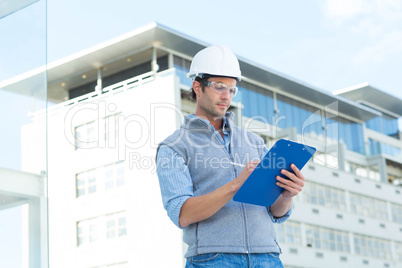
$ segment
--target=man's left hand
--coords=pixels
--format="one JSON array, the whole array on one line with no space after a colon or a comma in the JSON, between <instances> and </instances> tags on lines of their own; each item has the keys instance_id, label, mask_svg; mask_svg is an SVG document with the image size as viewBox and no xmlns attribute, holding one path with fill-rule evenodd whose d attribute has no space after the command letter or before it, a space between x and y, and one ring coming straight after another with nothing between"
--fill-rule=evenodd
<instances>
[{"instance_id":1,"label":"man's left hand","mask_svg":"<svg viewBox=\"0 0 402 268\"><path fill-rule=\"evenodd\" d=\"M293 164L291 164L291 169L292 169L294 173L292 173L284 169L281 170L281 173L289 178L290 179L286 179L282 177L278 176L276 177L277 181L277 185L285 189L282 193L283 198L287 199L291 199L292 198L301 192L303 187L305 183L305 179L300 170Z\"/></svg>"}]
</instances>

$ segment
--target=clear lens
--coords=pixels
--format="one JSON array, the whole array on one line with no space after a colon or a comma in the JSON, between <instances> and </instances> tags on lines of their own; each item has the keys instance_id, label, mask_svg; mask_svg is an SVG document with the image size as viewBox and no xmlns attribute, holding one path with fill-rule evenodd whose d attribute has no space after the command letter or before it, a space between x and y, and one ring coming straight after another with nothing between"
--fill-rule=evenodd
<instances>
[{"instance_id":1,"label":"clear lens","mask_svg":"<svg viewBox=\"0 0 402 268\"><path fill-rule=\"evenodd\" d=\"M228 89L229 91L229 92L232 96L232 97L236 96L238 90L237 87L233 86L232 87L228 87L225 83L219 82L208 81L209 86L208 84L207 86L212 87L218 92L221 94L223 94L227 92Z\"/></svg>"}]
</instances>

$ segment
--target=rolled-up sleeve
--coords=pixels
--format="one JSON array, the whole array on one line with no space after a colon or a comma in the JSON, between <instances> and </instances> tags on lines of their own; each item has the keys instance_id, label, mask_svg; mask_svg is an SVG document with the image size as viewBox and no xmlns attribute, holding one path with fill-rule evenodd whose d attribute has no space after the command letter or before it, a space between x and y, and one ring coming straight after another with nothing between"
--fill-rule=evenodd
<instances>
[{"instance_id":1,"label":"rolled-up sleeve","mask_svg":"<svg viewBox=\"0 0 402 268\"><path fill-rule=\"evenodd\" d=\"M166 210L169 217L176 226L182 229L179 224L179 217L182 205L191 197L193 197L193 185L188 168L183 158L172 149L166 145L162 145L159 149L156 157L157 173L159 180L163 204L163 205Z\"/></svg>"},{"instance_id":2,"label":"rolled-up sleeve","mask_svg":"<svg viewBox=\"0 0 402 268\"><path fill-rule=\"evenodd\" d=\"M289 218L292 213L293 209L293 203L291 207L289 210L286 214L281 217L276 217L270 212L270 208L268 206L267 210L270 217L273 223L280 223L284 222ZM268 152L269 151L267 147L265 146L264 145L263 151L260 157L261 161L263 158Z\"/></svg>"},{"instance_id":3,"label":"rolled-up sleeve","mask_svg":"<svg viewBox=\"0 0 402 268\"><path fill-rule=\"evenodd\" d=\"M286 214L281 217L276 217L270 212L270 208L267 208L268 213L273 223L282 223L286 221L290 216L293 210L293 204Z\"/></svg>"}]
</instances>

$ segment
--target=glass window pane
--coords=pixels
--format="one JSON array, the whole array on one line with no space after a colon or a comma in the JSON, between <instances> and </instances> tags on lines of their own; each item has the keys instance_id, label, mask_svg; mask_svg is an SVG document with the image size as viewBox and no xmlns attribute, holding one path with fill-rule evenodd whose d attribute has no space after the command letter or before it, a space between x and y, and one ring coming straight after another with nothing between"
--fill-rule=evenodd
<instances>
[{"instance_id":1,"label":"glass window pane","mask_svg":"<svg viewBox=\"0 0 402 268\"><path fill-rule=\"evenodd\" d=\"M127 234L126 229L127 228L122 228L120 229L119 230L119 236L125 236Z\"/></svg>"}]
</instances>

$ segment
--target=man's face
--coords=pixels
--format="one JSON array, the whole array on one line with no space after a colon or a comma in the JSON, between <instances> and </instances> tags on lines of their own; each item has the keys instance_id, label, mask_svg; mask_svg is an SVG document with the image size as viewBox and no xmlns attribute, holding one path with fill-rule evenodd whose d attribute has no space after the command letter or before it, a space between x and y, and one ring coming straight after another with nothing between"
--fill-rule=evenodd
<instances>
[{"instance_id":1,"label":"man's face","mask_svg":"<svg viewBox=\"0 0 402 268\"><path fill-rule=\"evenodd\" d=\"M201 89L201 84L197 82L198 83L197 92L197 104L198 116L203 116L210 120L214 120L224 117L231 103L232 97L228 89L225 93L220 93L215 90L213 86L209 87L205 86L205 90L203 93ZM225 84L229 87L236 86L236 80L232 78L222 77L215 77L207 79L208 81L215 82L220 82Z\"/></svg>"}]
</instances>

